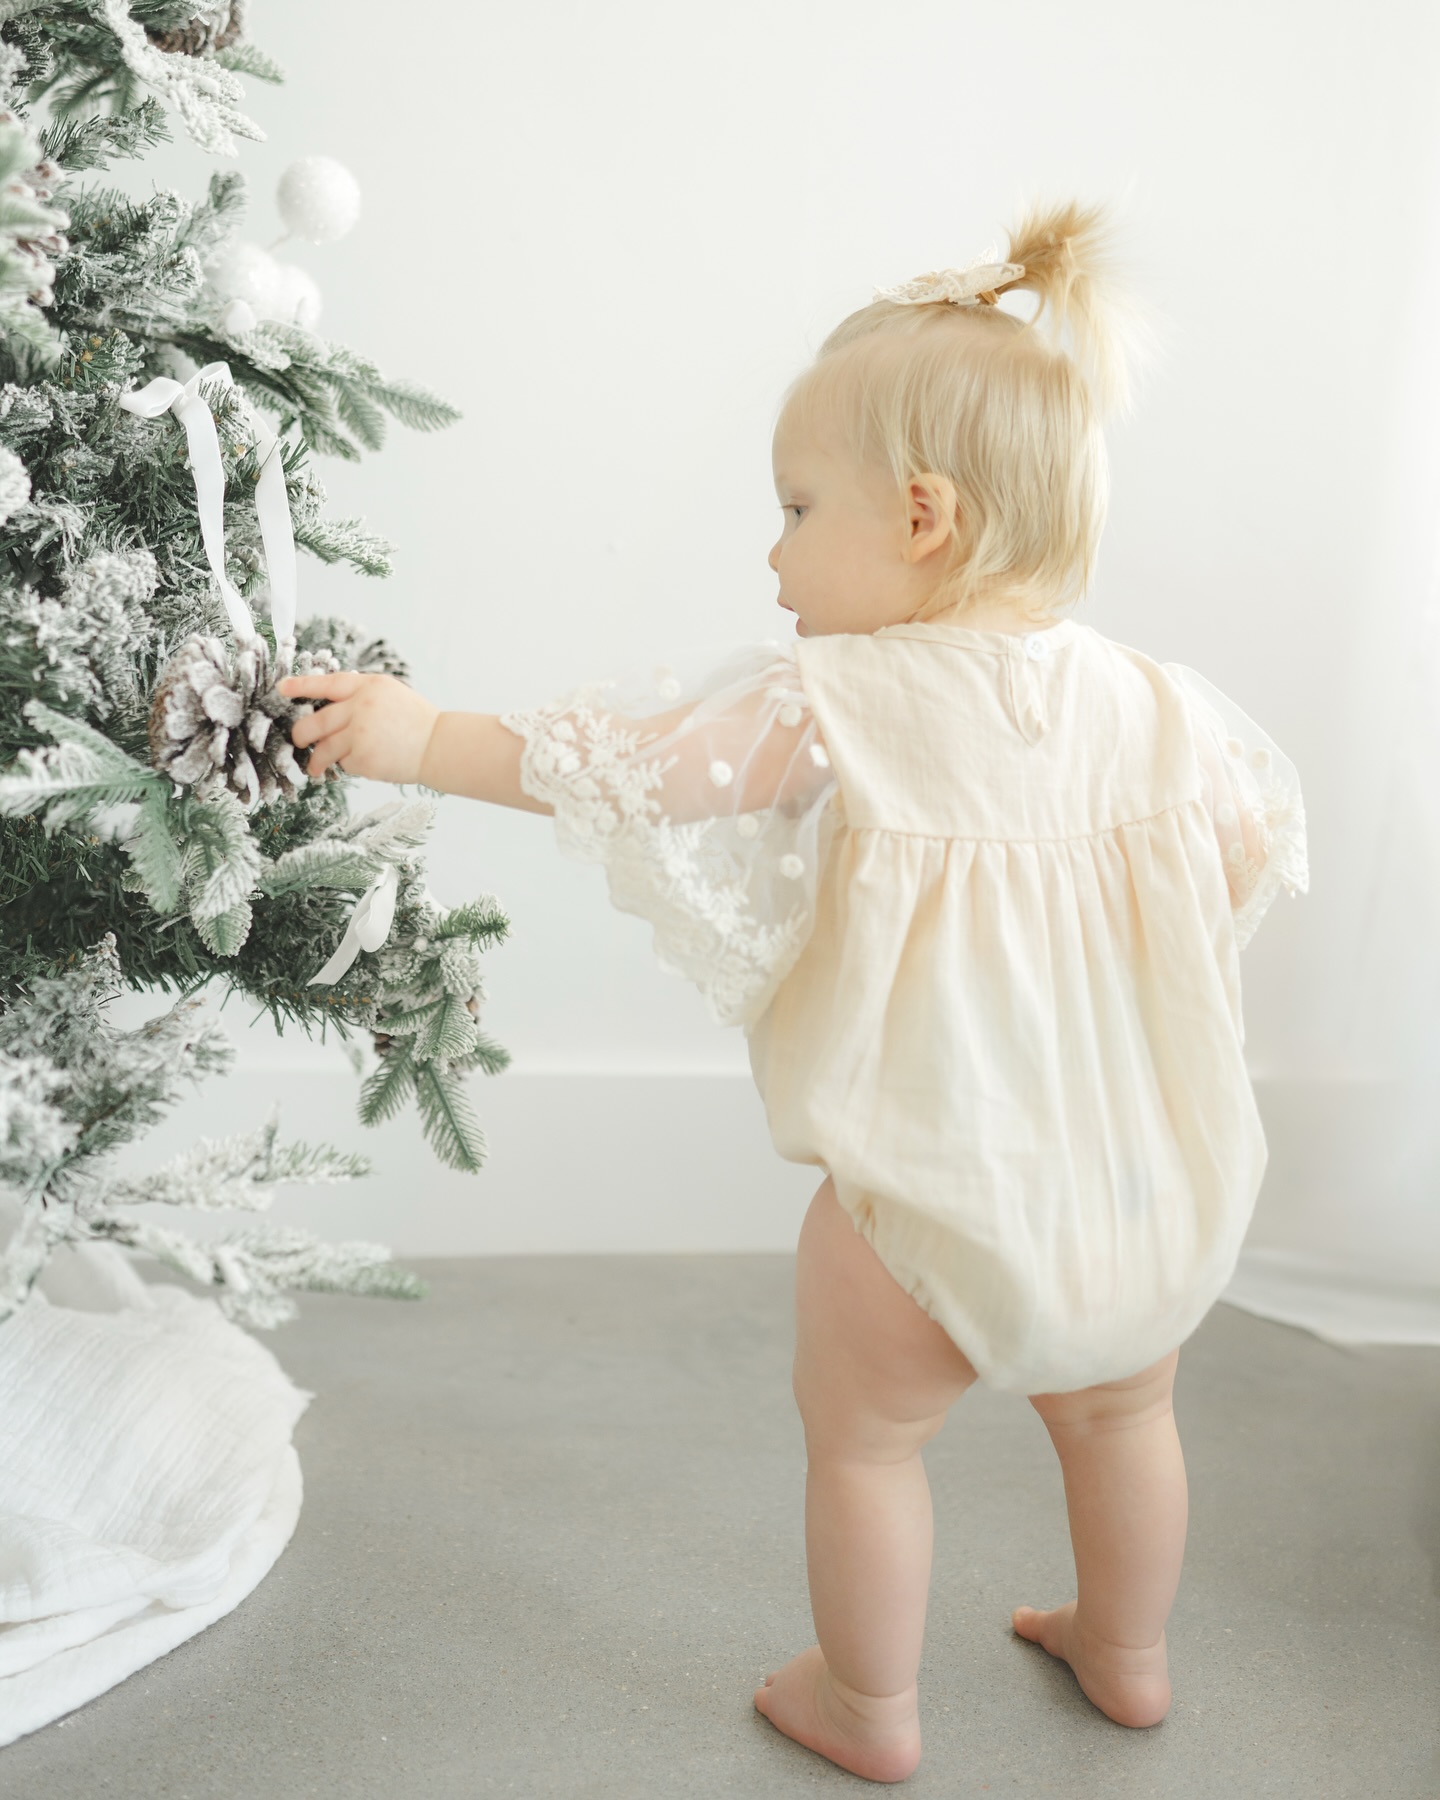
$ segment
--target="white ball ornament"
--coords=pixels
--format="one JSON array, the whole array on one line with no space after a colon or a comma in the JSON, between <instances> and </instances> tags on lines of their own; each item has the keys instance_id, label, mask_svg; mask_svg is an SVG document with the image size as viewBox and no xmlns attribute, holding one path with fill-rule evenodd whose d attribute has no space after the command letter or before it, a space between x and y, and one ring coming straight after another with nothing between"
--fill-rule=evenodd
<instances>
[{"instance_id":1,"label":"white ball ornament","mask_svg":"<svg viewBox=\"0 0 1440 1800\"><path fill-rule=\"evenodd\" d=\"M220 316L220 328L226 336L233 337L253 331L257 323L257 313L248 301L239 298L229 300L222 309Z\"/></svg>"},{"instance_id":2,"label":"white ball ornament","mask_svg":"<svg viewBox=\"0 0 1440 1800\"><path fill-rule=\"evenodd\" d=\"M272 256L261 246L243 242L230 245L209 265L206 272L212 289L221 300L245 302L257 318L273 317L275 303L278 298L279 268Z\"/></svg>"},{"instance_id":3,"label":"white ball ornament","mask_svg":"<svg viewBox=\"0 0 1440 1800\"><path fill-rule=\"evenodd\" d=\"M277 188L277 206L288 231L314 244L331 242L345 235L359 219L361 196L359 185L350 171L333 158L317 155L300 158L284 170Z\"/></svg>"},{"instance_id":4,"label":"white ball ornament","mask_svg":"<svg viewBox=\"0 0 1440 1800\"><path fill-rule=\"evenodd\" d=\"M271 316L281 322L294 324L308 330L314 328L320 317L322 302L320 290L308 272L296 265L281 262L277 267L277 280Z\"/></svg>"}]
</instances>

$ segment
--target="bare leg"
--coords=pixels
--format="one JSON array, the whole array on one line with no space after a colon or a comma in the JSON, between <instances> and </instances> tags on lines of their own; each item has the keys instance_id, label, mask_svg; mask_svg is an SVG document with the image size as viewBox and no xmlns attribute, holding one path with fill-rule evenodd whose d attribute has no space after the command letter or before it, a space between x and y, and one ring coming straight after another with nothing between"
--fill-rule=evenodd
<instances>
[{"instance_id":1,"label":"bare leg","mask_svg":"<svg viewBox=\"0 0 1440 1800\"><path fill-rule=\"evenodd\" d=\"M802 1229L797 1260L797 1337L795 1391L805 1429L807 1450L806 1535L811 1602L819 1645L796 1658L756 1692L754 1705L787 1735L854 1772L880 1782L902 1780L920 1757L917 1681L930 1574L932 1531L930 1496L920 1451L939 1429L949 1407L976 1377L952 1341L895 1282L843 1212L828 1180L815 1196Z\"/></svg>"},{"instance_id":2,"label":"bare leg","mask_svg":"<svg viewBox=\"0 0 1440 1800\"><path fill-rule=\"evenodd\" d=\"M1021 1606L1012 1617L1015 1630L1069 1663L1086 1695L1111 1718L1128 1726L1151 1726L1166 1715L1171 1697L1166 1658L1165 1626L1180 1578L1188 1514L1186 1475L1172 1409L1172 1389L1178 1351L1128 1380L1069 1394L1031 1396L1061 1459L1077 1576L1077 1600L1047 1613Z\"/></svg>"}]
</instances>

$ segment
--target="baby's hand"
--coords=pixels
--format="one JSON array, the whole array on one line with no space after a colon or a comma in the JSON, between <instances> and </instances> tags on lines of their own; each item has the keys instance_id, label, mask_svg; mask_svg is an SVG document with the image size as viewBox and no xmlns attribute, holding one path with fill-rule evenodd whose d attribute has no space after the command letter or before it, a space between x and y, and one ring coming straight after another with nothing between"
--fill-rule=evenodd
<instances>
[{"instance_id":1,"label":"baby's hand","mask_svg":"<svg viewBox=\"0 0 1440 1800\"><path fill-rule=\"evenodd\" d=\"M331 703L296 721L290 736L296 748L311 747L307 773L316 778L329 764L341 767L347 773L394 783L419 782L423 759L439 709L393 676L346 671L334 674L287 677L278 684L279 691L288 698L322 699Z\"/></svg>"}]
</instances>

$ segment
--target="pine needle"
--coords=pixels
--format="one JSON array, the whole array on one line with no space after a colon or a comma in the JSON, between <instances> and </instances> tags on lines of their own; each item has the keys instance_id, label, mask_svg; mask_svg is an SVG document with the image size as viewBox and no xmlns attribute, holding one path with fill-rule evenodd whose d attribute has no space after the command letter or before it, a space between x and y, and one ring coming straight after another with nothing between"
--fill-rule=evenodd
<instances>
[{"instance_id":1,"label":"pine needle","mask_svg":"<svg viewBox=\"0 0 1440 1800\"><path fill-rule=\"evenodd\" d=\"M471 1108L461 1077L454 1074L442 1074L434 1064L426 1063L417 1070L417 1095L426 1138L442 1161L465 1172L478 1173L485 1159L486 1141Z\"/></svg>"}]
</instances>

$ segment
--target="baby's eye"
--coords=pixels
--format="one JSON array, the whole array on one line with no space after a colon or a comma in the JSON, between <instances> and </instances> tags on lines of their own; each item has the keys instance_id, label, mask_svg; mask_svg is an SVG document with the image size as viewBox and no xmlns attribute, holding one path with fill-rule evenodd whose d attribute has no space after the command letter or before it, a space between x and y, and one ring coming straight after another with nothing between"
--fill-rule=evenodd
<instances>
[{"instance_id":1,"label":"baby's eye","mask_svg":"<svg viewBox=\"0 0 1440 1800\"><path fill-rule=\"evenodd\" d=\"M800 505L792 505L785 508L786 512L794 514L797 524L807 509Z\"/></svg>"}]
</instances>

